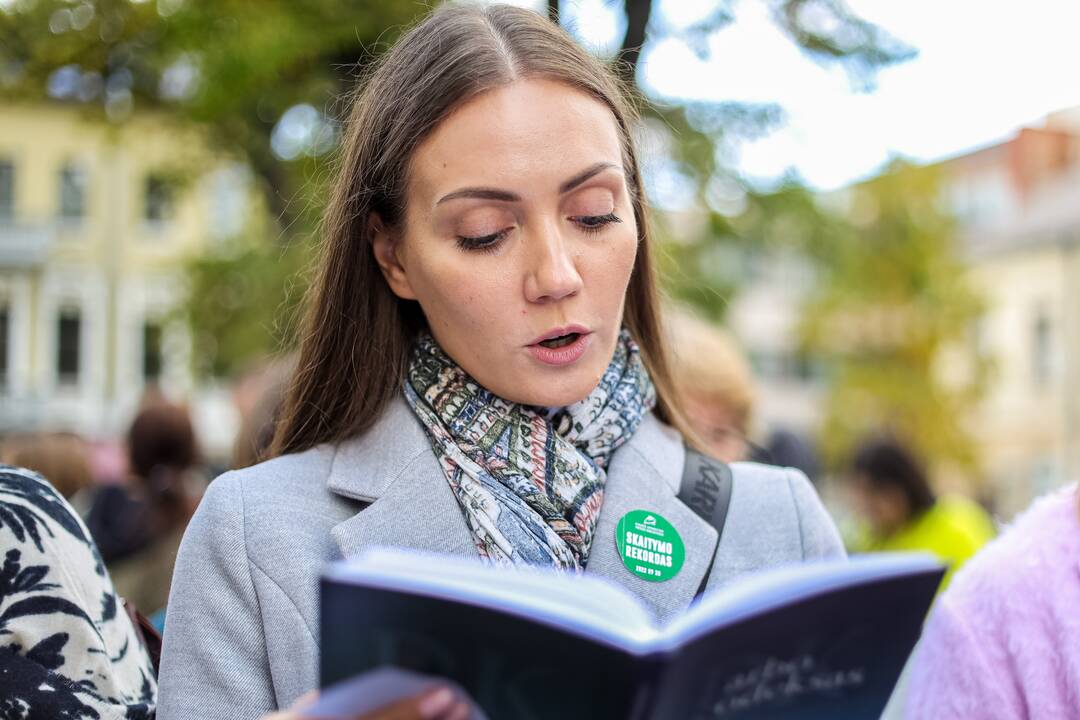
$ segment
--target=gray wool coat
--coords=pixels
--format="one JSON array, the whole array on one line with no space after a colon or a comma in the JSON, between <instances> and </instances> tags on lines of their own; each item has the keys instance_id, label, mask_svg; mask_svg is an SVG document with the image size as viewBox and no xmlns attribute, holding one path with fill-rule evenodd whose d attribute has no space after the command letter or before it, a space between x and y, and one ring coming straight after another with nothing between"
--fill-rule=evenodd
<instances>
[{"instance_id":1,"label":"gray wool coat","mask_svg":"<svg viewBox=\"0 0 1080 720\"><path fill-rule=\"evenodd\" d=\"M243 720L286 706L318 683L318 577L324 564L374 546L393 546L465 556L478 556L463 514L430 447L427 436L403 399L398 399L368 433L337 445L324 445L222 475L212 483L186 533L178 555L169 602L159 680L158 720ZM714 558L716 531L676 498L685 458L683 439L674 431L649 414L633 437L612 456L604 499L586 572L613 581L643 600L664 621L688 607L712 559L707 593L742 573L787 563L845 555L839 535L808 480L799 471L745 463L733 465L734 481L727 522ZM685 564L673 579L659 583L639 579L624 567L615 544L615 525L624 514L638 508L656 512L674 524L685 544Z\"/></svg>"}]
</instances>

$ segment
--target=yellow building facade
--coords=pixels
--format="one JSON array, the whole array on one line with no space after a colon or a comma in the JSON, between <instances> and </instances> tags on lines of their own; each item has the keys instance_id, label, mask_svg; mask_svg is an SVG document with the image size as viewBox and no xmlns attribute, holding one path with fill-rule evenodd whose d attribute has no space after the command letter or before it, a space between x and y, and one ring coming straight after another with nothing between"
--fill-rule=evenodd
<instances>
[{"instance_id":1,"label":"yellow building facade","mask_svg":"<svg viewBox=\"0 0 1080 720\"><path fill-rule=\"evenodd\" d=\"M251 185L242 166L212 154L198 132L152 114L138 115L118 126L88 115L78 107L57 104L9 105L0 106L0 432L63 428L93 437L108 437L123 429L147 386L153 383L170 396L188 398L194 389L187 334L168 318L181 293L180 263L209 244L240 233L250 215Z\"/></svg>"}]
</instances>

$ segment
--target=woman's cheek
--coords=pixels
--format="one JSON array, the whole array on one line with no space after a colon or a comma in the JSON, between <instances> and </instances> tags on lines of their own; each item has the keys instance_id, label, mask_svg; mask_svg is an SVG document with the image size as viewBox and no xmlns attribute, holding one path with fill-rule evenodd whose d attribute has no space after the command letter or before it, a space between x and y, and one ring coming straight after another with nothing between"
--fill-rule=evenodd
<instances>
[{"instance_id":1,"label":"woman's cheek","mask_svg":"<svg viewBox=\"0 0 1080 720\"><path fill-rule=\"evenodd\" d=\"M505 276L495 273L473 271L457 280L449 290L453 295L447 298L445 311L455 316L457 320L479 331L490 330L494 327L507 324L506 316L521 304L506 281Z\"/></svg>"},{"instance_id":2,"label":"woman's cheek","mask_svg":"<svg viewBox=\"0 0 1080 720\"><path fill-rule=\"evenodd\" d=\"M605 258L604 263L607 269L606 273L614 291L625 292L636 260L637 248L636 232L625 234L612 244L611 254Z\"/></svg>"}]
</instances>

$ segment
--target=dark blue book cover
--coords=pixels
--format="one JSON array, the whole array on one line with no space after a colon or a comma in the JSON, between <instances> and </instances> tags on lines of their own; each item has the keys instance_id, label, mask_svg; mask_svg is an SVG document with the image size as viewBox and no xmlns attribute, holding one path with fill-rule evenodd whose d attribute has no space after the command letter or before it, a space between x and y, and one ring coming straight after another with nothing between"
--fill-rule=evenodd
<instances>
[{"instance_id":1,"label":"dark blue book cover","mask_svg":"<svg viewBox=\"0 0 1080 720\"><path fill-rule=\"evenodd\" d=\"M380 668L393 667L457 682L491 720L645 719L777 718L878 718L915 643L944 571L926 555L887 555L804 565L761 573L710 595L665 627L655 627L648 612L620 588L592 578L529 570L500 570L461 560L381 550L330 567L322 580L321 629L321 684L325 688Z\"/></svg>"}]
</instances>

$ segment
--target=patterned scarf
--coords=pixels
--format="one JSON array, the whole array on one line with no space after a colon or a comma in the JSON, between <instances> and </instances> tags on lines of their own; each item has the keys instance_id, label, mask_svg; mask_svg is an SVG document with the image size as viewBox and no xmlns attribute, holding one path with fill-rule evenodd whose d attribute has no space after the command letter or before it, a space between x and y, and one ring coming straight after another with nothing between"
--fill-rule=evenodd
<instances>
[{"instance_id":1,"label":"patterned scarf","mask_svg":"<svg viewBox=\"0 0 1080 720\"><path fill-rule=\"evenodd\" d=\"M599 384L585 399L564 408L545 409L508 402L480 386L446 355L429 334L421 337L411 359L405 390L407 400L428 432L435 453L460 504L481 555L498 564L524 563L580 570L586 566L603 498L607 464L615 450L630 438L655 402L655 390L629 332L622 330L612 359Z\"/></svg>"}]
</instances>

